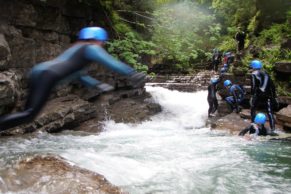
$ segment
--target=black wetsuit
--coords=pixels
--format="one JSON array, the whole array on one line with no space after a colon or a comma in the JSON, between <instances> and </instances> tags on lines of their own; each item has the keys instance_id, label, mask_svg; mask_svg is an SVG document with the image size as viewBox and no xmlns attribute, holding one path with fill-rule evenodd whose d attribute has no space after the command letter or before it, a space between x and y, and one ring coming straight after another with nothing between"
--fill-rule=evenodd
<instances>
[{"instance_id":1,"label":"black wetsuit","mask_svg":"<svg viewBox=\"0 0 291 194\"><path fill-rule=\"evenodd\" d=\"M207 99L209 106L208 112L208 116L210 116L210 114L215 112L217 110L218 106L218 101L216 95L217 90L217 86L218 82L216 83L211 83L208 87L208 95Z\"/></svg>"},{"instance_id":2,"label":"black wetsuit","mask_svg":"<svg viewBox=\"0 0 291 194\"><path fill-rule=\"evenodd\" d=\"M53 60L38 64L31 70L29 80L29 88L27 100L24 111L0 117L0 131L8 129L33 120L37 115L45 104L53 87L60 81L64 79L79 79L83 81L89 80L89 83L94 84L94 79L88 79L88 76L81 76L79 72L86 67L89 63L94 62L104 66L109 69L122 75L128 76L134 74L135 70L129 66L115 59L111 56L101 47L95 44L79 43L72 46L59 56ZM96 79L96 84L99 83Z\"/></svg>"},{"instance_id":3,"label":"black wetsuit","mask_svg":"<svg viewBox=\"0 0 291 194\"><path fill-rule=\"evenodd\" d=\"M239 108L239 104L243 101L244 97L244 91L241 87L241 86L235 84L231 86L228 91L230 95L231 96L226 97L225 99L226 101L230 106L232 110L236 110L236 113L239 113L240 109Z\"/></svg>"},{"instance_id":4,"label":"black wetsuit","mask_svg":"<svg viewBox=\"0 0 291 194\"><path fill-rule=\"evenodd\" d=\"M242 130L239 134L239 136L243 136L247 133L249 132L251 134L255 134L261 136L265 136L267 135L267 131L268 131L264 125L259 125L251 124L250 126Z\"/></svg>"},{"instance_id":5,"label":"black wetsuit","mask_svg":"<svg viewBox=\"0 0 291 194\"><path fill-rule=\"evenodd\" d=\"M221 63L222 57L221 53L217 51L216 50L213 54L212 59L213 70L216 71L218 71L218 65Z\"/></svg>"},{"instance_id":6,"label":"black wetsuit","mask_svg":"<svg viewBox=\"0 0 291 194\"><path fill-rule=\"evenodd\" d=\"M245 32L237 32L235 36L235 38L238 43L237 47L237 51L240 51L244 49L245 40L246 36Z\"/></svg>"},{"instance_id":7,"label":"black wetsuit","mask_svg":"<svg viewBox=\"0 0 291 194\"><path fill-rule=\"evenodd\" d=\"M270 126L272 130L275 130L275 122L273 114L273 106L277 105L276 96L275 86L274 86L273 82L270 77L266 72L259 70L257 70L252 73L251 78L251 93L252 97L250 102L251 108L251 112L252 122L254 122L255 117L256 113L256 109L259 103L260 102L264 103L268 115Z\"/></svg>"}]
</instances>

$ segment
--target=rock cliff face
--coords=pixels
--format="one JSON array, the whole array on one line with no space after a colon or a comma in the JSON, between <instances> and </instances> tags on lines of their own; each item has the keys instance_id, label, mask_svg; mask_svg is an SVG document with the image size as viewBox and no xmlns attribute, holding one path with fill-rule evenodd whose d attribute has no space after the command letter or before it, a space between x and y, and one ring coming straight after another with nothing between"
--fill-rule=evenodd
<instances>
[{"instance_id":1,"label":"rock cliff face","mask_svg":"<svg viewBox=\"0 0 291 194\"><path fill-rule=\"evenodd\" d=\"M26 99L27 79L27 74L32 66L40 62L52 59L58 55L72 43L76 40L79 31L83 26L94 25L103 26L110 32L110 27L105 25L110 23L99 1L89 5L83 1L77 0L24 0L18 1L14 0L8 1L0 0L1 5L0 10L0 115L1 115L21 110ZM127 100L127 97L133 98L134 97L142 99L148 98L143 88L135 90L129 90L125 79L118 76L93 63L88 69L90 75L102 81L104 81L115 86L116 91L122 91L122 98L120 93L112 92L107 99L99 101L102 97L98 91L88 90L77 83L57 86L50 97L50 101L43 112L38 117L34 122L9 131L1 134L8 135L30 132L37 130L45 130L51 132L55 132L65 129L78 127L81 123L91 119L99 118L104 119L104 107L108 108L115 103ZM138 121L147 116L138 116L132 120ZM149 106L142 110L148 111L152 114ZM136 104L142 104L142 100L137 100ZM97 132L100 128L94 130ZM114 114L118 115L118 111Z\"/></svg>"}]
</instances>

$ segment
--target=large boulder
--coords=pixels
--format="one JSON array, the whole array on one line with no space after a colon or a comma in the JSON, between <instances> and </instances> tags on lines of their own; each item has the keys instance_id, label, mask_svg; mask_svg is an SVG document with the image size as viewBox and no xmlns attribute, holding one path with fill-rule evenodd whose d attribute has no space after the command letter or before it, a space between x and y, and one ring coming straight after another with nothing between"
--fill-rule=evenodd
<instances>
[{"instance_id":1,"label":"large boulder","mask_svg":"<svg viewBox=\"0 0 291 194\"><path fill-rule=\"evenodd\" d=\"M282 109L278 112L276 114L277 120L283 127L288 128L290 129L291 127L291 105L288 105L288 107Z\"/></svg>"},{"instance_id":2,"label":"large boulder","mask_svg":"<svg viewBox=\"0 0 291 194\"><path fill-rule=\"evenodd\" d=\"M281 49L291 49L291 40L289 37L288 39L284 39L281 44Z\"/></svg>"},{"instance_id":3,"label":"large boulder","mask_svg":"<svg viewBox=\"0 0 291 194\"><path fill-rule=\"evenodd\" d=\"M286 74L291 75L291 62L276 62L275 65L275 69L277 72Z\"/></svg>"},{"instance_id":4,"label":"large boulder","mask_svg":"<svg viewBox=\"0 0 291 194\"><path fill-rule=\"evenodd\" d=\"M9 46L6 40L4 35L2 34L0 34L0 69L1 69L6 66L7 66L8 63L11 58L11 54Z\"/></svg>"},{"instance_id":5,"label":"large boulder","mask_svg":"<svg viewBox=\"0 0 291 194\"><path fill-rule=\"evenodd\" d=\"M18 96L18 92L20 89L18 84L18 80L20 79L19 75L16 72L12 71L5 71L0 73L0 114L3 114L9 112L13 107L15 105L16 99Z\"/></svg>"},{"instance_id":6,"label":"large boulder","mask_svg":"<svg viewBox=\"0 0 291 194\"><path fill-rule=\"evenodd\" d=\"M279 95L278 100L280 104L284 104L291 105L291 97L287 96L280 96Z\"/></svg>"},{"instance_id":7,"label":"large boulder","mask_svg":"<svg viewBox=\"0 0 291 194\"><path fill-rule=\"evenodd\" d=\"M96 107L92 104L79 98L78 96L74 95L68 95L68 96L56 98L49 101L42 112L38 116L33 122L19 126L9 130L2 132L1 135L10 135L21 134L38 130L52 132L58 132L62 130L67 129L73 128L77 126L81 123L92 118L96 117Z\"/></svg>"},{"instance_id":8,"label":"large boulder","mask_svg":"<svg viewBox=\"0 0 291 194\"><path fill-rule=\"evenodd\" d=\"M48 155L46 156L36 156L25 158L8 168L1 170L0 192L3 193L70 193L87 193L118 194L125 193L119 188L109 183L103 176L85 169L83 169L66 161L62 158L56 156Z\"/></svg>"},{"instance_id":9,"label":"large boulder","mask_svg":"<svg viewBox=\"0 0 291 194\"><path fill-rule=\"evenodd\" d=\"M250 121L249 120L245 120L241 118L239 114L233 113L231 113L217 120L215 124L212 125L212 128L218 130L225 130L232 134L237 134L243 129L250 125Z\"/></svg>"}]
</instances>

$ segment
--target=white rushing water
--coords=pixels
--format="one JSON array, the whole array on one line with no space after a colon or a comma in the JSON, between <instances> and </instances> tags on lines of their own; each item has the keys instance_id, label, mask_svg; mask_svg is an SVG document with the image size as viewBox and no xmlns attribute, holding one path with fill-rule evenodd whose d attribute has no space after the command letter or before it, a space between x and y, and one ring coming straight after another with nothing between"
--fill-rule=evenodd
<instances>
[{"instance_id":1,"label":"white rushing water","mask_svg":"<svg viewBox=\"0 0 291 194\"><path fill-rule=\"evenodd\" d=\"M75 132L59 135L41 134L36 138L25 140L19 139L2 143L1 158L15 157L26 151L30 153L56 153L77 165L102 174L112 183L133 194L156 193L169 193L182 194L187 193L191 194L198 193L291 193L291 145L283 142L259 141L247 141L238 137L228 135L222 132L213 131L205 127L208 105L206 100L207 92L186 93L148 86L146 90L152 94L154 100L162 106L163 111L148 121L136 125L119 123L110 120L105 123L104 132L98 135L81 135Z\"/></svg>"}]
</instances>

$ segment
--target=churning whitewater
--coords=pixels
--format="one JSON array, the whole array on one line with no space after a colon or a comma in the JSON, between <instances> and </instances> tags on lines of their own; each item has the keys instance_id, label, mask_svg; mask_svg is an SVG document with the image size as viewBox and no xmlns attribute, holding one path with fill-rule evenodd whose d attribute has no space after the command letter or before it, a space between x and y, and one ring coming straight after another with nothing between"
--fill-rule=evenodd
<instances>
[{"instance_id":1,"label":"churning whitewater","mask_svg":"<svg viewBox=\"0 0 291 194\"><path fill-rule=\"evenodd\" d=\"M26 139L14 139L1 143L1 169L5 163L2 158L12 158L21 155L35 153L52 153L60 155L76 165L102 174L112 183L120 187L132 194L157 193L173 193L177 194L210 193L291 193L291 144L286 142L258 141L247 141L238 137L228 135L222 132L213 131L206 127L208 105L206 100L208 92L185 93L157 87L146 86L147 91L153 96L153 100L162 105L162 112L148 121L138 124L130 124L116 123L110 119L104 123L104 131L98 135L86 135L74 132L59 135L41 134L36 138Z\"/></svg>"}]
</instances>

